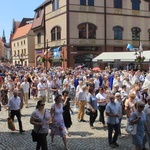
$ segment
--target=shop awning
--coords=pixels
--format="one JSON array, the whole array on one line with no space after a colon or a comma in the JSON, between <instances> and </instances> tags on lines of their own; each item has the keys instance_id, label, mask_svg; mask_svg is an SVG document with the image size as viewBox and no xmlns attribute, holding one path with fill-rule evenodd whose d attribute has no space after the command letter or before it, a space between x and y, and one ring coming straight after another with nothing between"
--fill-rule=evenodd
<instances>
[{"instance_id":1,"label":"shop awning","mask_svg":"<svg viewBox=\"0 0 150 150\"><path fill-rule=\"evenodd\" d=\"M116 61L127 62L134 62L136 58L137 55L135 55L135 52L104 52L102 53L96 57L91 61L96 62L102 62L100 61L105 62L112 62ZM141 55L142 56L146 57L145 58L144 62L149 62L150 58L150 50L146 51L143 51Z\"/></svg>"}]
</instances>

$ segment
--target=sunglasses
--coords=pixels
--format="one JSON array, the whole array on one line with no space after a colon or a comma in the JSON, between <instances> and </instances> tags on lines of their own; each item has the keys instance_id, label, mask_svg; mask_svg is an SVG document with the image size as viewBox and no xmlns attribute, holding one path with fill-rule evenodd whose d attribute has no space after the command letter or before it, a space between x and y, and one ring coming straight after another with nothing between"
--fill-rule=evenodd
<instances>
[{"instance_id":1,"label":"sunglasses","mask_svg":"<svg viewBox=\"0 0 150 150\"><path fill-rule=\"evenodd\" d=\"M45 104L40 104L40 106L45 106Z\"/></svg>"}]
</instances>

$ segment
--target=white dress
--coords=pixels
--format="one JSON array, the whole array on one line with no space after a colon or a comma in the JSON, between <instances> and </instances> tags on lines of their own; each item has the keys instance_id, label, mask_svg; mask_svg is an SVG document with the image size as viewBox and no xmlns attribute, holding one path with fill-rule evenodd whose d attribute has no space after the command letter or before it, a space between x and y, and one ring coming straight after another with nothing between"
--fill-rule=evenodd
<instances>
[{"instance_id":1,"label":"white dress","mask_svg":"<svg viewBox=\"0 0 150 150\"><path fill-rule=\"evenodd\" d=\"M56 104L53 104L52 107L54 110L54 124L51 129L51 134L58 135L60 135L62 138L65 134L65 128L63 116L63 105L62 103L60 108L59 108L54 105Z\"/></svg>"}]
</instances>

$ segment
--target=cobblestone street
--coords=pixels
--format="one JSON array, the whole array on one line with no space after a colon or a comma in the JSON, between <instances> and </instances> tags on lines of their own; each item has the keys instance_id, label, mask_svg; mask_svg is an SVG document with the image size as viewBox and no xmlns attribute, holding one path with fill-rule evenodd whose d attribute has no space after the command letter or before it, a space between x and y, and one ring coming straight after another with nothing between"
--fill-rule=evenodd
<instances>
[{"instance_id":1,"label":"cobblestone street","mask_svg":"<svg viewBox=\"0 0 150 150\"><path fill-rule=\"evenodd\" d=\"M95 122L95 126L96 128L94 130L90 128L88 121L88 117L86 114L85 117L86 123L77 121L77 113L76 110L72 116L73 125L71 126L70 131L71 137L67 137L67 141L69 149L72 150L108 150L112 149L108 146L107 137L107 130L103 128L101 124L97 121ZM0 150L34 150L35 148L36 143L33 143L30 134L33 127L29 122L30 115L33 110L35 109L36 101L32 100L29 100L29 108L23 108L22 113L23 117L22 115L23 128L26 132L24 134L20 134L17 130L18 130L18 123L16 117L15 120L15 124L17 131L13 132L8 129L7 124L6 118L8 117L8 112L3 109L0 113ZM118 143L120 144L119 148L115 148L115 149L122 150L130 150L134 147L131 145L131 141L129 137L126 133L123 128L122 130L123 136L122 138L119 138ZM50 136L47 137L48 141L48 144L49 150L63 150L64 148L62 140L60 137L55 137L55 140L56 146L51 147L51 143ZM46 108L50 108L51 107L51 103L46 103ZM122 127L125 127L125 118L123 121Z\"/></svg>"}]
</instances>

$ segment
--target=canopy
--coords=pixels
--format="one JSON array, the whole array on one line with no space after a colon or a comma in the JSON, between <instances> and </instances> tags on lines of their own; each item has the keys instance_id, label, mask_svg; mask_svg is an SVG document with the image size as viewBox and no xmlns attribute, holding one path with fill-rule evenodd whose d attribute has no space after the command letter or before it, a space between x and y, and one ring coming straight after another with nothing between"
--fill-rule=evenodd
<instances>
[{"instance_id":1,"label":"canopy","mask_svg":"<svg viewBox=\"0 0 150 150\"><path fill-rule=\"evenodd\" d=\"M136 56L139 56L134 54L136 53L134 52L104 52L102 53L96 57L91 61L96 62L101 62L99 61L106 62L118 61L125 62L134 62L136 58ZM150 60L150 50L146 51L143 51L141 54L141 56L144 56L145 58L144 62L149 62Z\"/></svg>"}]
</instances>

